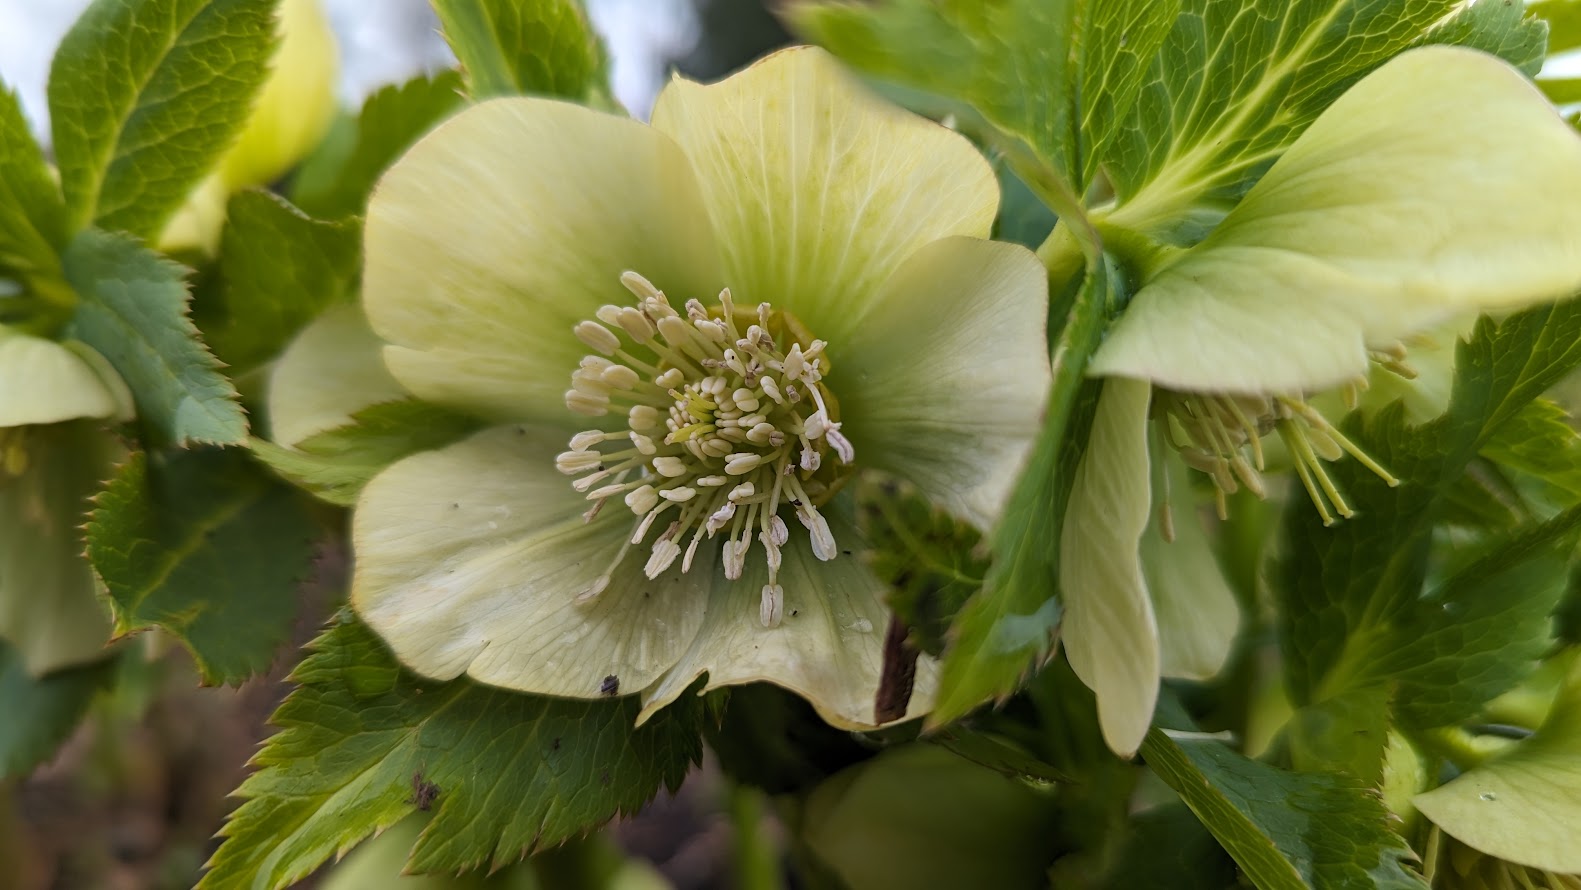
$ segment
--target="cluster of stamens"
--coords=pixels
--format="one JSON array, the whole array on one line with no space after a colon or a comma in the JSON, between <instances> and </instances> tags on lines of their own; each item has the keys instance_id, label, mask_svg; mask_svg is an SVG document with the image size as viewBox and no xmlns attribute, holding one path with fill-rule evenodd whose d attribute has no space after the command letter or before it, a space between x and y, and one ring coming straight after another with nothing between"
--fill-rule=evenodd
<instances>
[{"instance_id":1,"label":"cluster of stamens","mask_svg":"<svg viewBox=\"0 0 1581 890\"><path fill-rule=\"evenodd\" d=\"M1262 474L1265 464L1261 438L1276 432L1285 445L1296 472L1326 526L1334 523L1338 517L1350 517L1354 513L1326 470L1325 463L1338 460L1349 454L1391 486L1399 482L1301 397L1187 393L1156 389L1153 410L1164 440L1188 465L1213 479L1219 518L1227 518L1227 497L1244 487L1260 498L1267 496ZM1166 473L1159 527L1166 539L1174 538Z\"/></svg>"},{"instance_id":2,"label":"cluster of stamens","mask_svg":"<svg viewBox=\"0 0 1581 890\"><path fill-rule=\"evenodd\" d=\"M644 573L655 579L680 559L682 573L689 570L702 542L724 534L721 556L725 577L739 580L755 537L763 549L769 577L761 592L760 621L768 627L780 624L785 594L777 579L790 530L780 512L786 507L807 530L814 555L828 561L838 553L829 525L818 509L844 480L855 454L838 421L836 403L822 382L829 368L824 341L812 339L794 318L763 303L751 310L737 309L727 288L713 308L689 299L680 313L660 290L640 275L627 271L620 280L637 298L634 306L606 305L575 327L576 337L599 354L584 357L564 398L570 410L594 418L624 411L625 428L578 432L555 464L593 504L584 517L591 521L609 499L618 496L638 519L627 546L640 544L659 526ZM591 599L603 591L625 548L580 599Z\"/></svg>"}]
</instances>

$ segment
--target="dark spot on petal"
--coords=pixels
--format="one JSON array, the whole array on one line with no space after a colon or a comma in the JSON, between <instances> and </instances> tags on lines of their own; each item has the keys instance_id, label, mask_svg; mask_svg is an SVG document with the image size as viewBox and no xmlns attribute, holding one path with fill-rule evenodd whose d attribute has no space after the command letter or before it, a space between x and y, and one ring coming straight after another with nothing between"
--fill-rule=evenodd
<instances>
[{"instance_id":1,"label":"dark spot on petal","mask_svg":"<svg viewBox=\"0 0 1581 890\"><path fill-rule=\"evenodd\" d=\"M600 694L607 696L613 696L619 693L619 680L617 675L612 674L605 677L602 681L599 687Z\"/></svg>"}]
</instances>

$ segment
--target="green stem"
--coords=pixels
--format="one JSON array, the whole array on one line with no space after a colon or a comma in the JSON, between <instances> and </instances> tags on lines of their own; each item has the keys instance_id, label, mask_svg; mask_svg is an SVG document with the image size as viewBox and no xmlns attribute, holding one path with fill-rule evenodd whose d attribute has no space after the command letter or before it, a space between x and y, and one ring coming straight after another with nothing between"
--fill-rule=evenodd
<instances>
[{"instance_id":1,"label":"green stem","mask_svg":"<svg viewBox=\"0 0 1581 890\"><path fill-rule=\"evenodd\" d=\"M747 890L783 890L778 852L764 831L764 819L767 812L762 791L740 784L732 784L728 793L729 816L734 829L733 860L735 886Z\"/></svg>"}]
</instances>

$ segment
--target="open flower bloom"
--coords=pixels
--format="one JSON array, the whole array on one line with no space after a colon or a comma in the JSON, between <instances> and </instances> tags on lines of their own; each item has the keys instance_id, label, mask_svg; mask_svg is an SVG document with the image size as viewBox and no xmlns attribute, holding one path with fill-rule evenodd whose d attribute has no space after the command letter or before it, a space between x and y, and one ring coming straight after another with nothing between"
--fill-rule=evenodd
<instances>
[{"instance_id":1,"label":"open flower bloom","mask_svg":"<svg viewBox=\"0 0 1581 890\"><path fill-rule=\"evenodd\" d=\"M660 98L650 125L536 97L492 100L462 112L415 146L381 181L367 212L364 304L390 372L412 394L498 423L467 441L400 461L369 482L355 510L353 605L407 666L436 679L460 676L533 693L577 697L641 693L645 718L707 674L707 688L765 680L799 692L835 725L871 726L886 615L883 589L854 554L863 550L842 485L857 467L876 467L913 481L939 503L980 526L991 524L1029 446L1048 387L1045 271L1028 250L986 240L999 200L992 170L963 137L863 94L820 50L783 51L712 87L676 79ZM912 714L931 699L932 665L921 665Z\"/></svg>"},{"instance_id":2,"label":"open flower bloom","mask_svg":"<svg viewBox=\"0 0 1581 890\"><path fill-rule=\"evenodd\" d=\"M86 560L79 532L88 498L109 472L120 446L92 420L124 421L132 418L132 398L124 383L101 356L81 344L57 342L0 327L0 464L0 598L0 638L18 651L28 671L35 676L101 658L111 627Z\"/></svg>"},{"instance_id":3,"label":"open flower bloom","mask_svg":"<svg viewBox=\"0 0 1581 890\"><path fill-rule=\"evenodd\" d=\"M1581 201L1554 201L1553 195L1581 195L1581 141L1528 80L1494 57L1461 48L1433 47L1404 52L1356 84L1317 119L1202 244L1179 254L1144 284L1091 363L1091 373L1107 376L1089 449L1078 472L1062 537L1061 584L1068 604L1063 635L1073 668L1098 694L1105 737L1118 752L1134 752L1150 722L1158 683L1158 631L1148 587L1135 552L1154 506L1167 509L1167 492L1155 504L1149 481L1149 419L1154 420L1155 439L1213 478L1222 493L1244 486L1260 493L1261 437L1278 431L1303 484L1327 521L1349 510L1322 465L1350 454L1389 478L1306 402L1307 396L1366 378L1371 362L1404 372L1401 340L1462 313L1505 310L1570 295L1581 289Z\"/></svg>"}]
</instances>

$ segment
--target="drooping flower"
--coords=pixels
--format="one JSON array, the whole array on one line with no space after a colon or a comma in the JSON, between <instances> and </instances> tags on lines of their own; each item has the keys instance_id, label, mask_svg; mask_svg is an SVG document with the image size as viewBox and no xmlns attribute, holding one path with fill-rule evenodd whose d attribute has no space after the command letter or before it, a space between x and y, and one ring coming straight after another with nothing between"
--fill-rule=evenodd
<instances>
[{"instance_id":1,"label":"drooping flower","mask_svg":"<svg viewBox=\"0 0 1581 890\"><path fill-rule=\"evenodd\" d=\"M872 466L909 479L943 506L984 528L992 523L1032 439L1048 383L1045 271L1027 250L986 239L999 200L991 168L963 137L865 95L820 50L785 50L714 86L675 80L658 100L652 126L536 97L490 100L461 113L416 145L381 181L367 212L364 304L390 372L413 395L499 424L461 443L399 461L368 484L355 511L353 605L407 666L437 679L461 675L526 692L577 697L640 692L649 715L707 674L707 688L764 680L803 694L832 724L871 726L886 615L883 588L852 554L862 548L842 486L857 467ZM927 708L933 667L923 664L911 713Z\"/></svg>"},{"instance_id":2,"label":"drooping flower","mask_svg":"<svg viewBox=\"0 0 1581 890\"><path fill-rule=\"evenodd\" d=\"M271 71L237 140L220 159L212 173L194 189L157 238L157 247L166 252L198 250L212 254L217 246L230 195L245 188L270 184L300 162L327 132L337 106L335 83L338 66L338 51L335 36L319 0L282 0L275 20L280 42L271 62Z\"/></svg>"},{"instance_id":3,"label":"drooping flower","mask_svg":"<svg viewBox=\"0 0 1581 890\"><path fill-rule=\"evenodd\" d=\"M131 393L102 356L78 342L58 342L0 326L0 453L0 589L0 638L17 650L28 672L36 676L101 658L110 633L109 616L99 597L94 577L84 556L79 530L89 497L108 473L121 448L95 421L125 421L133 417Z\"/></svg>"},{"instance_id":4,"label":"drooping flower","mask_svg":"<svg viewBox=\"0 0 1581 890\"><path fill-rule=\"evenodd\" d=\"M1492 56L1460 48L1432 47L1405 52L1362 79L1319 117L1202 243L1173 256L1146 281L1093 360L1090 373L1106 377L1090 445L1073 489L1063 537L1061 584L1067 600L1064 639L1072 666L1098 694L1105 738L1118 752L1134 752L1150 722L1158 684L1158 630L1146 580L1134 555L1143 530L1167 514L1167 493L1149 487L1149 451L1169 452L1211 476L1222 495L1244 487L1261 494L1261 438L1278 432L1306 491L1329 522L1350 512L1343 495L1329 479L1323 464L1349 456L1390 477L1307 402L1308 396L1365 379L1372 364L1403 372L1403 339L1466 312L1508 310L1581 291L1581 201L1554 200L1555 195L1581 195L1581 141L1522 75Z\"/></svg>"}]
</instances>

